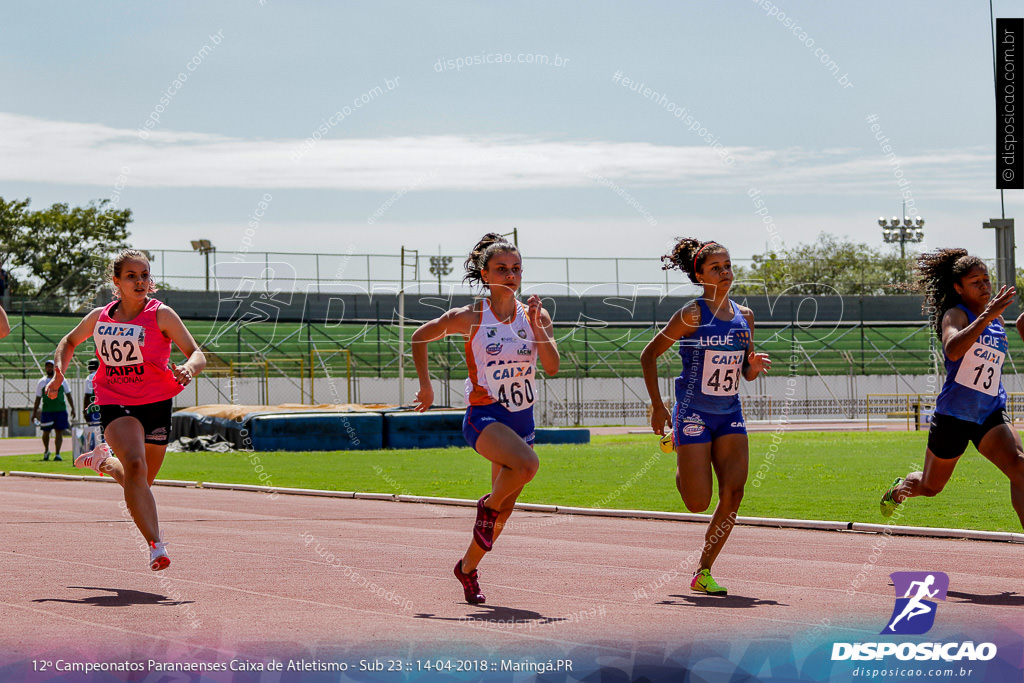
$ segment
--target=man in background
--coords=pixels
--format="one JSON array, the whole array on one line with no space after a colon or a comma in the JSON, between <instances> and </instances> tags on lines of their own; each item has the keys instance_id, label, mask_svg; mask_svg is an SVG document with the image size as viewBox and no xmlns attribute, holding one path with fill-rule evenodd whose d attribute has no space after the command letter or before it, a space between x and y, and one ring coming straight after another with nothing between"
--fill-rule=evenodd
<instances>
[{"instance_id":1,"label":"man in background","mask_svg":"<svg viewBox=\"0 0 1024 683\"><path fill-rule=\"evenodd\" d=\"M41 378L37 384L35 403L33 409L33 419L38 420L42 431L42 437L44 448L44 461L48 461L50 456L49 443L50 431L56 428L55 443L55 461L62 461L60 454L63 438L63 432L69 429L68 406L73 414L74 408L69 382L65 379L62 385L63 391L59 392L56 399L50 399L44 392L46 386L55 374L55 365L53 360L46 360L45 365L45 376Z\"/></svg>"},{"instance_id":2,"label":"man in background","mask_svg":"<svg viewBox=\"0 0 1024 683\"><path fill-rule=\"evenodd\" d=\"M92 357L88 362L88 369L89 373L86 379L83 409L83 418L85 422L83 450L85 452L93 450L103 441L100 409L95 400L94 379L99 367L99 360Z\"/></svg>"}]
</instances>

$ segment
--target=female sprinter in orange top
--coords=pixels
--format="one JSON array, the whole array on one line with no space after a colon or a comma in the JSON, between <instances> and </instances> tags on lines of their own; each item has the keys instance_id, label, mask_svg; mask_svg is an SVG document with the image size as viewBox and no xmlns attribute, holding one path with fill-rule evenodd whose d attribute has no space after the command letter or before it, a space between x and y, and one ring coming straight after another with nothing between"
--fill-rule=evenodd
<instances>
[{"instance_id":1,"label":"female sprinter in orange top","mask_svg":"<svg viewBox=\"0 0 1024 683\"><path fill-rule=\"evenodd\" d=\"M536 473L540 462L532 447L534 436L533 404L537 396L536 365L538 357L548 377L557 374L560 361L552 330L552 320L535 294L524 304L515 298L522 276L521 257L516 247L493 232L482 237L465 262L465 281L482 284L489 292L488 297L450 311L418 328L412 338L412 353L421 386L416 396L416 411L427 411L434 399L428 368L427 343L451 335L463 335L469 376L466 382L466 412L462 429L468 444L492 463L492 491L479 500L473 538L463 558L457 562L453 571L463 587L466 601L475 605L486 601L479 587L477 567L485 552L490 551L522 490Z\"/></svg>"},{"instance_id":2,"label":"female sprinter in orange top","mask_svg":"<svg viewBox=\"0 0 1024 683\"><path fill-rule=\"evenodd\" d=\"M75 459L75 467L90 467L101 473L108 473L123 487L125 501L137 526L150 547L150 567L154 570L165 569L170 562L160 534L156 504L150 488L162 464L168 441L173 398L206 366L205 356L173 309L148 296L156 290L150 274L150 264L144 252L130 249L121 252L112 262L110 272L114 286L115 301L92 311L59 343L56 352L57 368L46 390L53 397L59 391L76 346L92 337L100 364L94 380L94 390L106 442ZM169 362L172 341L186 355L187 361L179 366Z\"/></svg>"},{"instance_id":3,"label":"female sprinter in orange top","mask_svg":"<svg viewBox=\"0 0 1024 683\"><path fill-rule=\"evenodd\" d=\"M748 472L748 440L738 393L740 375L750 382L771 366L768 354L754 352L752 333L754 326L753 312L727 298L734 278L728 251L717 242L681 238L669 255L663 256L664 269L679 268L694 282L703 286L702 296L676 312L662 331L645 348L641 356L643 375L653 406L651 428L661 436L670 417L661 400L657 372L657 358L677 342L684 369L675 382L676 400L671 421L677 460L676 484L685 505L692 512L703 512L710 504L712 493L712 471L718 477L719 499L707 531L700 562L691 583L692 590L726 596L727 590L712 578L710 571L735 522Z\"/></svg>"}]
</instances>

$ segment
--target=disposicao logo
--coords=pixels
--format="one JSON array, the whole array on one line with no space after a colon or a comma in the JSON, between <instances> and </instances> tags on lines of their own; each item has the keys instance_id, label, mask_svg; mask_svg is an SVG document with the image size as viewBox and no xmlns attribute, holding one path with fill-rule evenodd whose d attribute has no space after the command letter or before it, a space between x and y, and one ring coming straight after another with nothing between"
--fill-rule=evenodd
<instances>
[{"instance_id":1,"label":"disposicao logo","mask_svg":"<svg viewBox=\"0 0 1024 683\"><path fill-rule=\"evenodd\" d=\"M945 601L949 584L949 577L943 572L895 572L890 575L893 582L896 598L892 614L880 635L919 635L928 632L934 624L937 607L935 600ZM936 661L989 661L997 655L997 645L988 642L975 644L971 641L959 642L903 642L833 643L832 661L849 660L880 660L893 655L899 660Z\"/></svg>"},{"instance_id":2,"label":"disposicao logo","mask_svg":"<svg viewBox=\"0 0 1024 683\"><path fill-rule=\"evenodd\" d=\"M942 572L895 572L890 575L897 595L892 615L882 634L919 635L931 630L935 619L937 604L934 600L945 600L949 584L949 576Z\"/></svg>"}]
</instances>

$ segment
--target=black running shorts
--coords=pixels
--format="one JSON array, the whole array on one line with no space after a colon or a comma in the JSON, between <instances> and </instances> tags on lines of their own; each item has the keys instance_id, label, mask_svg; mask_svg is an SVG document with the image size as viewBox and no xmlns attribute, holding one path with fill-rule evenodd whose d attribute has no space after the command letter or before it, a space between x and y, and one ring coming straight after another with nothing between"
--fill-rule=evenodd
<instances>
[{"instance_id":1,"label":"black running shorts","mask_svg":"<svg viewBox=\"0 0 1024 683\"><path fill-rule=\"evenodd\" d=\"M167 445L171 424L172 398L162 401L140 405L99 405L102 426L104 430L115 420L122 417L131 417L137 419L142 425L145 435L145 442L157 445Z\"/></svg>"},{"instance_id":2,"label":"black running shorts","mask_svg":"<svg viewBox=\"0 0 1024 683\"><path fill-rule=\"evenodd\" d=\"M967 447L968 442L973 443L976 449L984 436L992 429L1004 424L1012 425L1012 420L1002 407L988 416L982 424L971 422L943 414L934 414L928 436L928 447L939 459L951 459L956 458L963 454Z\"/></svg>"}]
</instances>

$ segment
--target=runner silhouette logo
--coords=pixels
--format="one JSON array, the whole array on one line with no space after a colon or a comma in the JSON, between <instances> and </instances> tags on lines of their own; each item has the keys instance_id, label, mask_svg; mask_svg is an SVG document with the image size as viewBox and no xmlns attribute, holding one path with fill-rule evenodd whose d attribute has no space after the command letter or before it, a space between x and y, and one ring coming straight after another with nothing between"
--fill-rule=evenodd
<instances>
[{"instance_id":1,"label":"runner silhouette logo","mask_svg":"<svg viewBox=\"0 0 1024 683\"><path fill-rule=\"evenodd\" d=\"M894 586L896 597L894 609L887 625L881 634L921 635L930 630L934 623L937 605L936 600L945 600L949 583L948 575L942 572L895 572L890 575Z\"/></svg>"}]
</instances>

